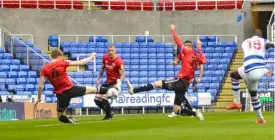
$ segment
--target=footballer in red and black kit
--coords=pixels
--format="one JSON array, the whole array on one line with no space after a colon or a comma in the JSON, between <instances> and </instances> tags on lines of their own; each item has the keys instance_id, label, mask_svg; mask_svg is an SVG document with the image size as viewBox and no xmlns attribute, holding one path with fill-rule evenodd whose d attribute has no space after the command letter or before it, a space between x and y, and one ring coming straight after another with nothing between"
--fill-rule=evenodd
<instances>
[{"instance_id":1,"label":"footballer in red and black kit","mask_svg":"<svg viewBox=\"0 0 275 140\"><path fill-rule=\"evenodd\" d=\"M178 74L175 79L164 80L160 80L138 87L133 87L130 82L130 81L127 80L127 84L130 95L131 94L137 93L145 91L153 90L154 88L158 88L175 91L175 97L174 104L180 106L185 100L185 94L188 90L189 85L193 82L195 74L196 69L202 64L206 64L206 59L203 53L201 48L201 44L200 40L197 40L197 49L199 53L199 56L195 51L191 41L187 41L183 46L182 42L177 34L176 34L174 25L171 25L171 31L174 39L177 44L177 46L181 48L181 49L180 55L184 56L180 60L182 61L180 70L179 70ZM200 110L193 111L188 109L183 108L180 108L174 112L177 114L180 115L188 114L187 115L197 116L196 117L201 120L205 120Z\"/></svg>"},{"instance_id":2,"label":"footballer in red and black kit","mask_svg":"<svg viewBox=\"0 0 275 140\"><path fill-rule=\"evenodd\" d=\"M97 79L96 82L97 86L104 72L106 71L106 80L101 86L101 88L110 88L117 84L119 82L123 81L125 77L124 70L124 63L120 56L117 56L116 54L116 50L115 46L112 45L108 47L108 54L105 54L102 59L102 66ZM94 99L95 104L100 108L104 110L106 114L103 120L110 120L114 117L113 116L110 103L108 102L108 98L105 96L101 94L97 94L95 98ZM120 93L121 91L121 87L119 87L118 89Z\"/></svg>"},{"instance_id":3,"label":"footballer in red and black kit","mask_svg":"<svg viewBox=\"0 0 275 140\"><path fill-rule=\"evenodd\" d=\"M63 54L60 50L56 49L51 52L51 55L52 61L47 64L43 66L40 72L40 79L38 87L38 100L35 105L36 105L41 101L41 97L43 90L44 86L44 82L46 78L50 81L54 88L53 93L56 94L57 100L57 110L58 114L57 115L60 122L67 123L75 124L78 122L72 117L67 117L64 112L66 112L65 111L69 105L70 101L72 98L82 96L88 94L106 94L108 90L108 88L101 88L86 86L75 86L69 78L66 69L69 66L73 66L84 65L88 63L90 61L95 58L96 54L97 53L92 53L89 57L82 59L78 61L68 61L64 59L63 58ZM120 83L115 86L121 87L121 83Z\"/></svg>"}]
</instances>

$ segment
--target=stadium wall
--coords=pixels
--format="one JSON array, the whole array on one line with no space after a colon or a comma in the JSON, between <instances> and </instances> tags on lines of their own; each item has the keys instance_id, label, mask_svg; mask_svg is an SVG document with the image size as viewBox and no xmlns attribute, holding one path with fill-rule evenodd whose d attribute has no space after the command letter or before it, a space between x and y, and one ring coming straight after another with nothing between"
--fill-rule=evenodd
<instances>
[{"instance_id":1,"label":"stadium wall","mask_svg":"<svg viewBox=\"0 0 275 140\"><path fill-rule=\"evenodd\" d=\"M241 20L237 18L241 13L241 10L219 10L181 11L167 11L163 12L155 11L146 12L140 11L99 11L77 10L50 10L22 9L0 9L0 25L8 29L13 33L30 33L34 35L34 44L44 49L47 49L47 40L49 35L68 34L122 34L129 34L133 35L142 34L146 31L150 31L150 34L159 35L169 35L170 33L169 25L172 23L176 25L177 31L180 34L202 34L200 35L209 34L223 34L225 35L230 34L237 35L239 45L241 40L243 40L245 36L245 32L246 28L244 28L246 21L252 19L241 18ZM231 38L227 40L233 40Z\"/></svg>"}]
</instances>

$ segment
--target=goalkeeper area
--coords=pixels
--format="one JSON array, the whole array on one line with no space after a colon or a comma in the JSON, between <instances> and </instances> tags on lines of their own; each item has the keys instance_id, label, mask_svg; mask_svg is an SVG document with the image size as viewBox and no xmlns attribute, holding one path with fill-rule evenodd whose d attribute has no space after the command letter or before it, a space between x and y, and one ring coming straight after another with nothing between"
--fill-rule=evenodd
<instances>
[{"instance_id":1,"label":"goalkeeper area","mask_svg":"<svg viewBox=\"0 0 275 140\"><path fill-rule=\"evenodd\" d=\"M90 140L94 139L99 140L142 140L164 140L168 139L173 140L177 139L196 140L260 140L258 139L267 140L274 140L274 112L264 112L265 119L267 120L267 123L263 125L259 125L254 123L256 119L254 112L230 112L228 113L204 113L205 119L203 122L189 116L172 118L168 118L166 114L156 114L134 115L115 115L115 119L111 121L102 121L102 116L96 116L76 117L80 123L76 125L68 124L64 124L60 123L55 119L20 121L16 121L0 122L0 134L2 140L28 140L32 139L47 140Z\"/></svg>"}]
</instances>

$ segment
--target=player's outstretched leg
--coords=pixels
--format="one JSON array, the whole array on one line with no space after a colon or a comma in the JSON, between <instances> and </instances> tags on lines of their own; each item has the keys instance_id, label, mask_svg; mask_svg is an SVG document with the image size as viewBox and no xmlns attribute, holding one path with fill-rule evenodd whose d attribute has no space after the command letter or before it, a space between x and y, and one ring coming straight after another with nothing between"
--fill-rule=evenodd
<instances>
[{"instance_id":1,"label":"player's outstretched leg","mask_svg":"<svg viewBox=\"0 0 275 140\"><path fill-rule=\"evenodd\" d=\"M132 95L132 94L141 92L153 90L155 88L162 88L162 80L156 81L152 83L148 83L142 86L138 87L133 87L130 82L129 80L125 81L127 82L127 85L129 93Z\"/></svg>"},{"instance_id":2,"label":"player's outstretched leg","mask_svg":"<svg viewBox=\"0 0 275 140\"><path fill-rule=\"evenodd\" d=\"M234 99L234 101L228 106L225 108L228 110L236 109L239 110L243 107L242 106L240 102L240 86L239 79L242 79L239 75L238 71L235 71L230 74L232 84L232 88Z\"/></svg>"}]
</instances>

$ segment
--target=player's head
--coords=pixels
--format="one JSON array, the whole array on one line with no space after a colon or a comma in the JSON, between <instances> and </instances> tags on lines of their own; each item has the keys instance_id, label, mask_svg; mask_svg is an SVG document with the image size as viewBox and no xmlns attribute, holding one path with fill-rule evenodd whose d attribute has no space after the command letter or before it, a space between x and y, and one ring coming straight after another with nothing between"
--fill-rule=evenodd
<instances>
[{"instance_id":1,"label":"player's head","mask_svg":"<svg viewBox=\"0 0 275 140\"><path fill-rule=\"evenodd\" d=\"M255 29L253 33L254 36L262 37L262 31L259 29Z\"/></svg>"},{"instance_id":2,"label":"player's head","mask_svg":"<svg viewBox=\"0 0 275 140\"><path fill-rule=\"evenodd\" d=\"M184 42L184 46L189 48L193 48L193 46L192 42L193 41L187 40Z\"/></svg>"},{"instance_id":3,"label":"player's head","mask_svg":"<svg viewBox=\"0 0 275 140\"><path fill-rule=\"evenodd\" d=\"M51 54L51 58L54 59L59 59L63 58L63 54L61 50L55 49L53 50L52 50Z\"/></svg>"},{"instance_id":4,"label":"player's head","mask_svg":"<svg viewBox=\"0 0 275 140\"><path fill-rule=\"evenodd\" d=\"M111 59L115 58L116 56L116 49L114 45L110 45L108 48L108 54Z\"/></svg>"}]
</instances>

